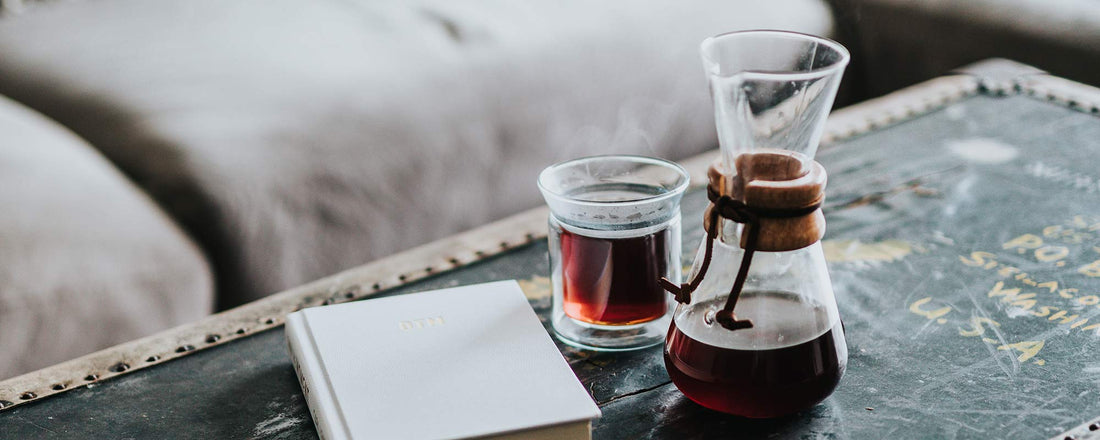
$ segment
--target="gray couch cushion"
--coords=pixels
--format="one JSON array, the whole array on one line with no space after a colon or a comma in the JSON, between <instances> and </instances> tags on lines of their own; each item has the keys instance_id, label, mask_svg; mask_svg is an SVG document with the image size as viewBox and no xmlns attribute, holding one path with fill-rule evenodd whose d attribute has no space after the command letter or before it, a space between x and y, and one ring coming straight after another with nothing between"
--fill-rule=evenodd
<instances>
[{"instance_id":1,"label":"gray couch cushion","mask_svg":"<svg viewBox=\"0 0 1100 440\"><path fill-rule=\"evenodd\" d=\"M0 316L0 380L199 318L210 312L213 300L212 275L198 250L156 206L85 142L50 120L0 96Z\"/></svg>"},{"instance_id":2,"label":"gray couch cushion","mask_svg":"<svg viewBox=\"0 0 1100 440\"><path fill-rule=\"evenodd\" d=\"M696 47L708 35L741 28L783 28L827 35L832 23L827 7L819 0L732 2L714 0L513 2L501 0L427 1L165 0L104 0L42 7L0 23L0 89L71 127L132 175L195 235L214 260L223 307L255 298L540 204L533 179L549 163L575 156L617 152L682 158L715 146L713 120Z\"/></svg>"}]
</instances>

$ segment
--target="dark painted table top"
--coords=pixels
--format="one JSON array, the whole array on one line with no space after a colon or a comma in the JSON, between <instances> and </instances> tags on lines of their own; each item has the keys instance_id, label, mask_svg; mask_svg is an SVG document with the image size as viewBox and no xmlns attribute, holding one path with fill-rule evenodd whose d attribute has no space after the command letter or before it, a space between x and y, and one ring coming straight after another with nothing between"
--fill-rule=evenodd
<instances>
[{"instance_id":1,"label":"dark painted table top","mask_svg":"<svg viewBox=\"0 0 1100 440\"><path fill-rule=\"evenodd\" d=\"M668 380L659 347L626 354L591 353L560 347L605 414L593 424L596 439L657 438L796 438L800 439L1049 438L1100 412L1100 262L1100 173L1098 169L1100 118L1023 96L997 97L978 94L931 113L831 146L818 155L830 173L826 250L850 349L848 371L834 395L813 409L785 419L760 422L734 418L703 409L684 398ZM7 438L315 438L315 433L285 348L282 328L204 350L193 355L0 413L0 436ZM410 285L390 294L510 278L521 279L542 317L548 312L546 247L544 241ZM694 191L684 200L686 258L692 256L701 236L702 192Z\"/></svg>"}]
</instances>

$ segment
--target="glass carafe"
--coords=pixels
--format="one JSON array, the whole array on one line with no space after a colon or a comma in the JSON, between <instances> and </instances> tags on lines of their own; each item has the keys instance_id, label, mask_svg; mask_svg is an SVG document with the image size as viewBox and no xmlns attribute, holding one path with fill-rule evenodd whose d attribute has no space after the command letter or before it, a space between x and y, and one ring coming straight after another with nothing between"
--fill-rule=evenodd
<instances>
[{"instance_id":1,"label":"glass carafe","mask_svg":"<svg viewBox=\"0 0 1100 440\"><path fill-rule=\"evenodd\" d=\"M820 241L825 225L821 211L826 177L824 169L813 158L849 54L840 44L822 38L783 31L746 31L720 35L703 41L702 53L711 88L722 156L710 167L708 193L712 202L705 219L708 238L700 247L686 284L664 283L679 300L665 346L665 365L674 383L687 397L708 408L744 417L761 418L779 417L813 406L833 392L843 374L847 360L847 347Z\"/></svg>"}]
</instances>

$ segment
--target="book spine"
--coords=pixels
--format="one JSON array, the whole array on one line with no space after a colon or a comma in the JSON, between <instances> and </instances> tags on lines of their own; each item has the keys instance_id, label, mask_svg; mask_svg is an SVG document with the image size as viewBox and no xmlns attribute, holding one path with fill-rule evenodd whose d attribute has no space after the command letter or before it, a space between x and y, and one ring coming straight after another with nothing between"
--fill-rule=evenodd
<instances>
[{"instance_id":1,"label":"book spine","mask_svg":"<svg viewBox=\"0 0 1100 440\"><path fill-rule=\"evenodd\" d=\"M321 440L346 440L351 438L339 422L339 417L328 379L321 364L307 323L301 314L295 313L287 316L285 329L290 355L318 435Z\"/></svg>"}]
</instances>

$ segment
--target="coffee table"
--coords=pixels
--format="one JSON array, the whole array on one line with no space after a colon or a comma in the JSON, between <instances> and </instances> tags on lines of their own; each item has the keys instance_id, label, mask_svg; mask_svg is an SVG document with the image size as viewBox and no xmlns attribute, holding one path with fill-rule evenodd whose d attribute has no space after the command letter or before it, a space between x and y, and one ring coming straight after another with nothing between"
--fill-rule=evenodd
<instances>
[{"instance_id":1,"label":"coffee table","mask_svg":"<svg viewBox=\"0 0 1100 440\"><path fill-rule=\"evenodd\" d=\"M818 158L830 172L825 247L850 350L848 371L834 395L811 410L780 420L750 421L702 409L681 395L665 374L660 347L620 354L585 352L559 343L560 349L605 414L594 425L594 438L899 438L1097 438L1100 409L1100 295L1100 117L1100 91L1006 61L992 61L833 113ZM304 439L316 436L285 347L282 323L285 314L301 308L499 279L518 279L544 323L550 307L544 209L538 209L400 254L168 331L0 383L0 438L261 438ZM690 259L699 243L705 196L696 186L684 199L685 256ZM684 162L699 184L712 154Z\"/></svg>"}]
</instances>

